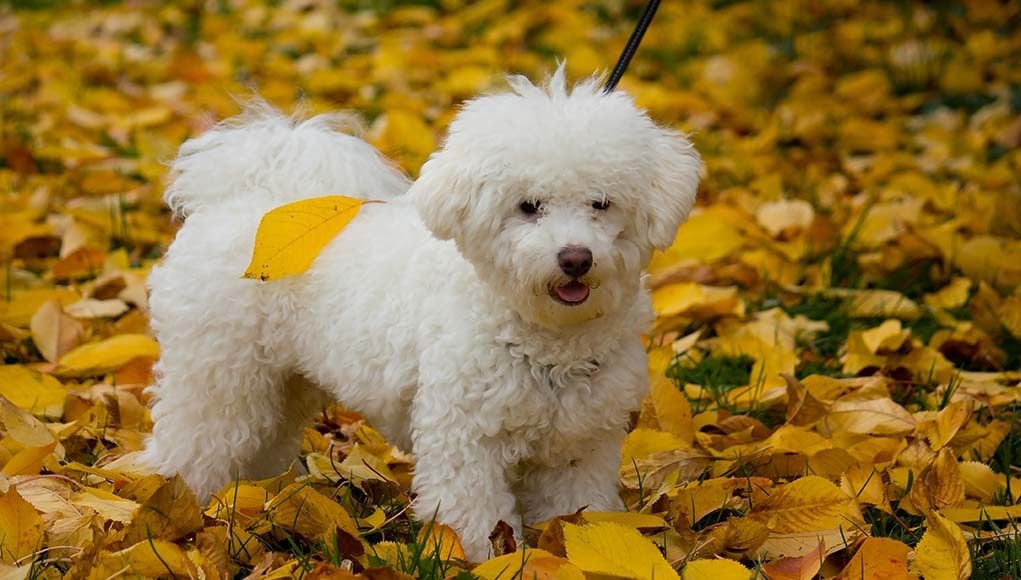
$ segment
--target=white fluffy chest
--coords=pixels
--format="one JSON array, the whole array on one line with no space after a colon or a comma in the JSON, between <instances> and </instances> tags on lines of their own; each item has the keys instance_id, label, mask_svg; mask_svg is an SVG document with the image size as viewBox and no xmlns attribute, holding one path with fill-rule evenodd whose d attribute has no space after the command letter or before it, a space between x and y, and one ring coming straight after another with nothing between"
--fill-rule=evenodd
<instances>
[{"instance_id":1,"label":"white fluffy chest","mask_svg":"<svg viewBox=\"0 0 1021 580\"><path fill-rule=\"evenodd\" d=\"M514 370L519 379L515 393L500 406L500 438L507 446L506 450L515 463L526 462L551 466L566 464L590 453L598 440L626 420L628 408L625 399L633 398L624 393L614 391L614 385L605 379L613 374L606 372L598 361L583 361L568 365L550 365L532 364L527 359Z\"/></svg>"}]
</instances>

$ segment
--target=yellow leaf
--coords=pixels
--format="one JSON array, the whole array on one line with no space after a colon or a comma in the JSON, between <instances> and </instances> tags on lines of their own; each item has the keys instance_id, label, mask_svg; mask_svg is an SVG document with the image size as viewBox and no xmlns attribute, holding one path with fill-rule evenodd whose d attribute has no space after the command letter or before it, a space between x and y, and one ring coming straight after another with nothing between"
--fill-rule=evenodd
<instances>
[{"instance_id":1,"label":"yellow leaf","mask_svg":"<svg viewBox=\"0 0 1021 580\"><path fill-rule=\"evenodd\" d=\"M359 485L368 480L396 482L396 478L391 472L385 461L376 455L370 453L365 445L356 443L343 461L336 468L343 477L350 479Z\"/></svg>"},{"instance_id":2,"label":"yellow leaf","mask_svg":"<svg viewBox=\"0 0 1021 580\"><path fill-rule=\"evenodd\" d=\"M110 492L95 488L85 488L72 497L70 501L73 505L91 508L97 512L104 519L117 522L128 523L133 519L135 512L142 506L135 502L118 496Z\"/></svg>"},{"instance_id":3,"label":"yellow leaf","mask_svg":"<svg viewBox=\"0 0 1021 580\"><path fill-rule=\"evenodd\" d=\"M913 505L924 512L931 509L938 510L955 506L963 501L965 496L965 488L954 452L948 448L943 448L930 465L925 468L914 482L908 497Z\"/></svg>"},{"instance_id":4,"label":"yellow leaf","mask_svg":"<svg viewBox=\"0 0 1021 580\"><path fill-rule=\"evenodd\" d=\"M972 284L970 279L963 277L955 277L951 282L939 290L933 293L924 295L923 300L930 308L953 309L963 306L968 300Z\"/></svg>"},{"instance_id":5,"label":"yellow leaf","mask_svg":"<svg viewBox=\"0 0 1021 580\"><path fill-rule=\"evenodd\" d=\"M649 396L652 402L658 424L661 429L678 437L688 445L692 443L694 436L691 406L686 396L680 392L673 382L664 377L660 376L652 380Z\"/></svg>"},{"instance_id":6,"label":"yellow leaf","mask_svg":"<svg viewBox=\"0 0 1021 580\"><path fill-rule=\"evenodd\" d=\"M986 501L992 500L995 495L1000 489L1005 487L1005 481L1003 476L995 473L989 465L975 461L968 461L959 463L960 474L965 486L965 491L967 495Z\"/></svg>"},{"instance_id":7,"label":"yellow leaf","mask_svg":"<svg viewBox=\"0 0 1021 580\"><path fill-rule=\"evenodd\" d=\"M78 377L98 375L118 369L135 358L156 359L159 354L159 345L148 336L137 334L120 334L99 342L82 345L69 352L60 359L55 375L63 377Z\"/></svg>"},{"instance_id":8,"label":"yellow leaf","mask_svg":"<svg viewBox=\"0 0 1021 580\"><path fill-rule=\"evenodd\" d=\"M791 533L772 533L759 549L758 556L767 560L776 558L795 557L803 556L817 549L821 541L827 555L843 549L861 537L864 532L858 527L843 527L826 530Z\"/></svg>"},{"instance_id":9,"label":"yellow leaf","mask_svg":"<svg viewBox=\"0 0 1021 580\"><path fill-rule=\"evenodd\" d=\"M257 230L252 259L244 274L245 278L267 281L301 274L307 270L322 250L357 214L366 201L342 196L329 196L302 200L275 208L264 215Z\"/></svg>"},{"instance_id":10,"label":"yellow leaf","mask_svg":"<svg viewBox=\"0 0 1021 580\"><path fill-rule=\"evenodd\" d=\"M942 511L946 518L954 522L984 522L994 520L1009 520L1014 523L1021 515L1021 505L1002 506L992 505L987 506L975 507L965 507L947 508Z\"/></svg>"},{"instance_id":11,"label":"yellow leaf","mask_svg":"<svg viewBox=\"0 0 1021 580\"><path fill-rule=\"evenodd\" d=\"M418 542L423 548L423 552L428 558L437 557L442 560L460 559L465 560L466 556L460 539L456 532L449 526L433 522L427 525L421 531L418 538Z\"/></svg>"},{"instance_id":12,"label":"yellow leaf","mask_svg":"<svg viewBox=\"0 0 1021 580\"><path fill-rule=\"evenodd\" d=\"M421 115L413 111L397 109L390 109L381 120L380 130L375 132L373 144L385 153L400 153L406 155L410 163L418 164L426 157L436 149L437 144L431 128L426 124Z\"/></svg>"},{"instance_id":13,"label":"yellow leaf","mask_svg":"<svg viewBox=\"0 0 1021 580\"><path fill-rule=\"evenodd\" d=\"M28 447L15 454L3 467L1 473L6 476L25 475L33 475L38 474L42 467L44 459L52 453L58 443L54 441L49 444L35 447Z\"/></svg>"},{"instance_id":14,"label":"yellow leaf","mask_svg":"<svg viewBox=\"0 0 1021 580\"><path fill-rule=\"evenodd\" d=\"M66 313L76 319L116 318L128 311L130 308L127 303L117 298L104 300L100 300L92 298L84 298L64 308Z\"/></svg>"},{"instance_id":15,"label":"yellow leaf","mask_svg":"<svg viewBox=\"0 0 1021 580\"><path fill-rule=\"evenodd\" d=\"M301 564L297 559L293 559L286 562L282 565L270 571L264 575L259 577L259 580L289 580L296 577L296 571Z\"/></svg>"},{"instance_id":16,"label":"yellow leaf","mask_svg":"<svg viewBox=\"0 0 1021 580\"><path fill-rule=\"evenodd\" d=\"M90 579L98 580L116 576L125 572L142 577L164 577L170 575L186 578L198 577L197 569L180 547L166 540L143 540L124 550L116 552L102 552L89 576Z\"/></svg>"},{"instance_id":17,"label":"yellow leaf","mask_svg":"<svg viewBox=\"0 0 1021 580\"><path fill-rule=\"evenodd\" d=\"M151 538L170 540L176 540L200 528L203 522L200 507L193 493L178 475L168 480L156 475L150 475L136 480L128 484L119 491L119 496L138 502L142 507L135 512L134 516L124 530L125 543L136 542Z\"/></svg>"},{"instance_id":18,"label":"yellow leaf","mask_svg":"<svg viewBox=\"0 0 1021 580\"><path fill-rule=\"evenodd\" d=\"M688 562L683 569L681 576L683 580L750 580L752 576L751 571L737 562L727 559L701 559Z\"/></svg>"},{"instance_id":19,"label":"yellow leaf","mask_svg":"<svg viewBox=\"0 0 1021 580\"><path fill-rule=\"evenodd\" d=\"M0 580L27 580L32 578L33 573L38 572L38 566L36 562L29 562L31 563L16 567L9 567L5 565L0 565Z\"/></svg>"},{"instance_id":20,"label":"yellow leaf","mask_svg":"<svg viewBox=\"0 0 1021 580\"><path fill-rule=\"evenodd\" d=\"M230 521L236 518L240 518L246 522L262 513L269 498L269 493L265 488L247 483L230 483L212 497L207 508L204 513L207 517Z\"/></svg>"},{"instance_id":21,"label":"yellow leaf","mask_svg":"<svg viewBox=\"0 0 1021 580\"><path fill-rule=\"evenodd\" d=\"M962 531L958 525L935 512L930 512L926 517L926 531L916 547L913 569L927 580L963 580L970 577L972 569L969 549Z\"/></svg>"},{"instance_id":22,"label":"yellow leaf","mask_svg":"<svg viewBox=\"0 0 1021 580\"><path fill-rule=\"evenodd\" d=\"M540 549L527 549L522 552L515 552L494 558L478 566L472 570L473 574L487 580L506 580L512 578L543 580L553 580L561 578L583 578L582 572L567 560ZM575 569L572 571L564 570L565 567Z\"/></svg>"},{"instance_id":23,"label":"yellow leaf","mask_svg":"<svg viewBox=\"0 0 1021 580\"><path fill-rule=\"evenodd\" d=\"M743 246L743 234L720 215L723 210L716 205L704 210L696 210L684 224L680 227L673 245L662 253L656 255L650 264L649 271L654 272L674 265L684 260L695 260L706 263L714 262L735 252Z\"/></svg>"},{"instance_id":24,"label":"yellow leaf","mask_svg":"<svg viewBox=\"0 0 1021 580\"><path fill-rule=\"evenodd\" d=\"M54 419L61 417L63 413L67 390L60 382L50 375L41 373L20 365L0 366L0 394L18 407L29 411L38 416L48 417Z\"/></svg>"},{"instance_id":25,"label":"yellow leaf","mask_svg":"<svg viewBox=\"0 0 1021 580\"><path fill-rule=\"evenodd\" d=\"M409 546L405 544L391 541L383 541L368 546L369 553L378 558L392 567L397 567L407 562L412 558Z\"/></svg>"},{"instance_id":26,"label":"yellow leaf","mask_svg":"<svg viewBox=\"0 0 1021 580\"><path fill-rule=\"evenodd\" d=\"M632 512L597 512L583 511L582 516L588 523L607 522L612 522L626 526L639 529L646 528L665 528L670 526L662 517L649 514L645 514Z\"/></svg>"},{"instance_id":27,"label":"yellow leaf","mask_svg":"<svg viewBox=\"0 0 1021 580\"><path fill-rule=\"evenodd\" d=\"M694 317L716 317L727 314L743 315L743 305L739 299L736 287L712 287L689 282L665 285L653 292L653 307L658 317L666 317L678 315L684 315Z\"/></svg>"},{"instance_id":28,"label":"yellow leaf","mask_svg":"<svg viewBox=\"0 0 1021 580\"><path fill-rule=\"evenodd\" d=\"M760 546L767 540L770 535L768 528L760 522L749 518L741 517L731 517L722 524L710 528L708 538L705 539L707 552L732 558L736 560L744 559L746 557L752 558L758 551Z\"/></svg>"},{"instance_id":29,"label":"yellow leaf","mask_svg":"<svg viewBox=\"0 0 1021 580\"><path fill-rule=\"evenodd\" d=\"M269 502L267 509L271 521L287 530L295 532L309 539L323 540L332 546L331 537L337 527L354 537L360 537L356 523L344 508L334 501L303 483L296 483L286 487Z\"/></svg>"},{"instance_id":30,"label":"yellow leaf","mask_svg":"<svg viewBox=\"0 0 1021 580\"><path fill-rule=\"evenodd\" d=\"M812 395L803 383L799 381L792 375L785 372L782 377L787 384L787 393L788 403L786 413L788 423L797 426L808 426L815 423L827 414L829 406Z\"/></svg>"},{"instance_id":31,"label":"yellow leaf","mask_svg":"<svg viewBox=\"0 0 1021 580\"><path fill-rule=\"evenodd\" d=\"M910 335L909 331L902 330L902 326L900 321L895 319L891 319L886 321L879 326L861 332L862 341L870 353L875 354L881 351L893 352L898 350L904 342Z\"/></svg>"},{"instance_id":32,"label":"yellow leaf","mask_svg":"<svg viewBox=\"0 0 1021 580\"><path fill-rule=\"evenodd\" d=\"M0 323L5 323L20 327L29 326L32 318L45 303L54 299L62 305L66 305L74 302L80 298L77 293L66 288L39 288L12 293L11 300L0 300Z\"/></svg>"},{"instance_id":33,"label":"yellow leaf","mask_svg":"<svg viewBox=\"0 0 1021 580\"><path fill-rule=\"evenodd\" d=\"M1001 323L1014 338L1021 338L1021 296L1011 296L1003 300L997 308L997 313Z\"/></svg>"},{"instance_id":34,"label":"yellow leaf","mask_svg":"<svg viewBox=\"0 0 1021 580\"><path fill-rule=\"evenodd\" d=\"M583 526L578 526L563 522L568 560L586 573L601 574L634 579L654 579L660 580L679 579L675 570L669 565L655 545L632 528L611 522L596 523Z\"/></svg>"},{"instance_id":35,"label":"yellow leaf","mask_svg":"<svg viewBox=\"0 0 1021 580\"><path fill-rule=\"evenodd\" d=\"M51 362L55 362L66 353L81 343L84 331L83 325L64 313L60 303L56 300L52 300L43 304L31 319L30 326L33 341L39 351L45 359Z\"/></svg>"},{"instance_id":36,"label":"yellow leaf","mask_svg":"<svg viewBox=\"0 0 1021 580\"><path fill-rule=\"evenodd\" d=\"M912 548L899 541L882 537L873 537L865 540L850 561L836 578L840 580L914 580L914 576L908 574L907 559Z\"/></svg>"},{"instance_id":37,"label":"yellow leaf","mask_svg":"<svg viewBox=\"0 0 1021 580\"><path fill-rule=\"evenodd\" d=\"M734 494L734 487L731 480L726 478L714 478L701 481L689 482L678 487L669 494L674 498L673 503L681 513L681 519L689 526L700 520L709 513L726 508L728 499Z\"/></svg>"},{"instance_id":38,"label":"yellow leaf","mask_svg":"<svg viewBox=\"0 0 1021 580\"><path fill-rule=\"evenodd\" d=\"M860 504L877 506L886 510L890 509L889 501L887 497L881 473L872 465L859 465L851 466L841 477L841 489L847 494L857 499Z\"/></svg>"},{"instance_id":39,"label":"yellow leaf","mask_svg":"<svg viewBox=\"0 0 1021 580\"><path fill-rule=\"evenodd\" d=\"M802 556L778 559L763 566L763 571L769 580L814 580L821 568L825 555L825 546L821 539L815 549Z\"/></svg>"},{"instance_id":40,"label":"yellow leaf","mask_svg":"<svg viewBox=\"0 0 1021 580\"><path fill-rule=\"evenodd\" d=\"M921 316L922 311L918 304L901 293L890 290L857 290L850 293L847 307L849 315L855 318L896 318L912 322Z\"/></svg>"},{"instance_id":41,"label":"yellow leaf","mask_svg":"<svg viewBox=\"0 0 1021 580\"><path fill-rule=\"evenodd\" d=\"M783 200L779 201L763 203L756 211L756 218L760 225L774 238L778 237L786 231L806 229L811 224L815 216L814 210L811 204L803 200Z\"/></svg>"},{"instance_id":42,"label":"yellow leaf","mask_svg":"<svg viewBox=\"0 0 1021 580\"><path fill-rule=\"evenodd\" d=\"M911 432L915 426L915 418L901 406L887 398L862 400L845 400L834 402L830 411L822 420L828 430L871 435L893 435Z\"/></svg>"},{"instance_id":43,"label":"yellow leaf","mask_svg":"<svg viewBox=\"0 0 1021 580\"><path fill-rule=\"evenodd\" d=\"M44 547L44 527L42 518L32 505L23 499L15 489L11 489L0 498L0 537L2 541L0 545L0 560L12 564L23 558L36 552Z\"/></svg>"},{"instance_id":44,"label":"yellow leaf","mask_svg":"<svg viewBox=\"0 0 1021 580\"><path fill-rule=\"evenodd\" d=\"M948 445L972 416L970 409L964 402L958 401L949 404L938 412L934 420L918 424L917 434L925 436L933 450L938 450Z\"/></svg>"},{"instance_id":45,"label":"yellow leaf","mask_svg":"<svg viewBox=\"0 0 1021 580\"><path fill-rule=\"evenodd\" d=\"M644 458L656 453L691 446L683 440L674 434L648 429L635 429L626 436L621 453L624 466L631 465L632 460Z\"/></svg>"},{"instance_id":46,"label":"yellow leaf","mask_svg":"<svg viewBox=\"0 0 1021 580\"><path fill-rule=\"evenodd\" d=\"M14 405L4 397L0 396L0 419L5 437L25 447L37 447L47 445L55 441L55 437L45 424L35 417L27 412Z\"/></svg>"},{"instance_id":47,"label":"yellow leaf","mask_svg":"<svg viewBox=\"0 0 1021 580\"><path fill-rule=\"evenodd\" d=\"M750 516L763 522L774 532L783 533L802 532L835 528L844 522L844 516L851 504L851 498L828 480L817 476L806 476L775 489L769 496L755 505Z\"/></svg>"},{"instance_id":48,"label":"yellow leaf","mask_svg":"<svg viewBox=\"0 0 1021 580\"><path fill-rule=\"evenodd\" d=\"M921 382L934 381L941 383L949 382L952 378L956 371L954 365L944 357L942 353L931 347L912 348L910 353L899 360L898 365L911 371L916 379Z\"/></svg>"},{"instance_id":49,"label":"yellow leaf","mask_svg":"<svg viewBox=\"0 0 1021 580\"><path fill-rule=\"evenodd\" d=\"M381 527L387 522L387 515L385 511L379 507L376 507L370 515L357 518L357 522L360 528L372 531L378 530Z\"/></svg>"}]
</instances>

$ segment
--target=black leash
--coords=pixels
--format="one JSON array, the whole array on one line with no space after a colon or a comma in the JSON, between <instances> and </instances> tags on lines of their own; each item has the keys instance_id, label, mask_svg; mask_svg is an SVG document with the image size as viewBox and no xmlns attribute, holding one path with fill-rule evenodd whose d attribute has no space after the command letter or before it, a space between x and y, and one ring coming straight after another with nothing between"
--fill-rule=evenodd
<instances>
[{"instance_id":1,"label":"black leash","mask_svg":"<svg viewBox=\"0 0 1021 580\"><path fill-rule=\"evenodd\" d=\"M604 92L607 93L614 90L623 75L626 71L632 58L636 52L642 40L645 33L653 19L660 3L659 0L649 0L646 6L618 60L618 61L604 87Z\"/></svg>"}]
</instances>

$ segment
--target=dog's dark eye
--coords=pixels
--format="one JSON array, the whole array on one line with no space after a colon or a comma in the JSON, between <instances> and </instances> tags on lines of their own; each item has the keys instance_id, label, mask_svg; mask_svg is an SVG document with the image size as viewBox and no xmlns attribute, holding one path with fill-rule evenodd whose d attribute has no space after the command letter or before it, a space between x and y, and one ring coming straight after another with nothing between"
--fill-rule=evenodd
<instances>
[{"instance_id":1,"label":"dog's dark eye","mask_svg":"<svg viewBox=\"0 0 1021 580\"><path fill-rule=\"evenodd\" d=\"M524 213L529 215L536 214L539 210L541 206L541 203L536 201L536 202L527 201L523 202L519 205L519 209Z\"/></svg>"},{"instance_id":2,"label":"dog's dark eye","mask_svg":"<svg viewBox=\"0 0 1021 580\"><path fill-rule=\"evenodd\" d=\"M604 199L602 200L593 202L592 207L597 210L601 210L601 211L609 209L610 203L608 199Z\"/></svg>"}]
</instances>

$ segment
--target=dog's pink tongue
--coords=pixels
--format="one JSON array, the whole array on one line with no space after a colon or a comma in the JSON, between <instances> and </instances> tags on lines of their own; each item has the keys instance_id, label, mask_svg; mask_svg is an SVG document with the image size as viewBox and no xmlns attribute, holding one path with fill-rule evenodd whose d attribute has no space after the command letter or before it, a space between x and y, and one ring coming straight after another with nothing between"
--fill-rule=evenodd
<instances>
[{"instance_id":1,"label":"dog's pink tongue","mask_svg":"<svg viewBox=\"0 0 1021 580\"><path fill-rule=\"evenodd\" d=\"M576 303L584 301L589 296L589 287L581 282L575 280L567 284L556 288L557 295L564 301L570 303Z\"/></svg>"}]
</instances>

